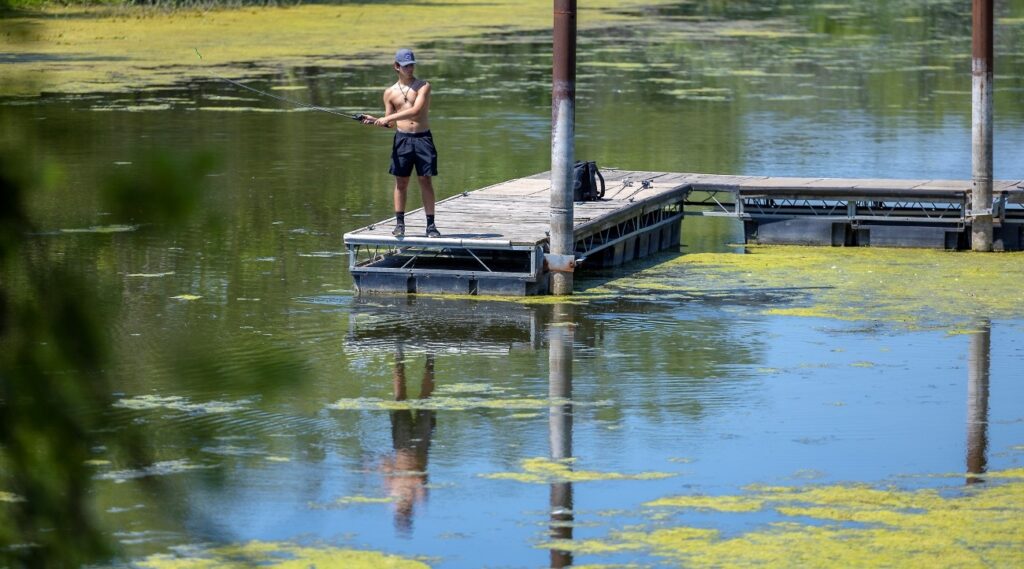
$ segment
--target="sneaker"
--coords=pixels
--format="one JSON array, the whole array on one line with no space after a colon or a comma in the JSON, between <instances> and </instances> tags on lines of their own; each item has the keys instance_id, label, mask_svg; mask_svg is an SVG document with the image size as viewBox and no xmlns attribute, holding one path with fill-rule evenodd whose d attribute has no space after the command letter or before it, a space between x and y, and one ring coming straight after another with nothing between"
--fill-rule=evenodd
<instances>
[{"instance_id":1,"label":"sneaker","mask_svg":"<svg viewBox=\"0 0 1024 569\"><path fill-rule=\"evenodd\" d=\"M434 224L431 224L426 227L426 237L433 238L438 238L442 236Z\"/></svg>"},{"instance_id":2,"label":"sneaker","mask_svg":"<svg viewBox=\"0 0 1024 569\"><path fill-rule=\"evenodd\" d=\"M396 237L403 237L405 233L405 228L404 224L396 224L391 234Z\"/></svg>"}]
</instances>

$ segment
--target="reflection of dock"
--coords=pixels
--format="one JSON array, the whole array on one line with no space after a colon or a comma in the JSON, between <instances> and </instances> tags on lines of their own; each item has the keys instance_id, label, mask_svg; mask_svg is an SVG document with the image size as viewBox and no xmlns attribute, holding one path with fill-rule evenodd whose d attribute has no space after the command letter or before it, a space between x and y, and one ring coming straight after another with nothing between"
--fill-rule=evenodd
<instances>
[{"instance_id":1,"label":"reflection of dock","mask_svg":"<svg viewBox=\"0 0 1024 569\"><path fill-rule=\"evenodd\" d=\"M518 351L531 351L539 348L543 338L543 327L549 307L530 307L504 302L475 303L464 310L455 310L441 299L426 297L396 297L393 302L369 302L365 299L357 299L352 305L346 344L348 350L354 352L373 353L384 351L397 344L402 344L407 351L449 354L454 352L463 353L505 355ZM453 345L452 338L461 339Z\"/></svg>"},{"instance_id":2,"label":"reflection of dock","mask_svg":"<svg viewBox=\"0 0 1024 569\"><path fill-rule=\"evenodd\" d=\"M392 296L355 298L349 309L349 327L345 339L346 353L375 354L391 351L394 346L401 344L406 353L499 355L540 350L543 345L547 328L558 315L553 304L526 304L478 299L463 301L425 296ZM606 332L604 321L579 312L574 321L574 340L577 346L593 350L603 344ZM647 314L652 314L658 309L647 307ZM626 302L621 307L634 306Z\"/></svg>"},{"instance_id":3,"label":"reflection of dock","mask_svg":"<svg viewBox=\"0 0 1024 569\"><path fill-rule=\"evenodd\" d=\"M394 220L387 220L344 234L353 278L359 292L435 293L517 295L546 294L551 271L569 270L577 264L590 268L616 266L679 245L683 206L692 206L686 215L723 216L743 220L749 242L825 245L920 247L959 249L968 247L971 215L971 181L791 178L632 171L606 169L607 192L603 200L574 204L574 256L548 255L550 173L543 173L502 183L452 197L437 203L437 216L445 237L433 239L418 236L423 230L421 214L411 214L406 238L391 237ZM994 248L1015 251L1024 248L1024 181L996 181L993 186Z\"/></svg>"}]
</instances>

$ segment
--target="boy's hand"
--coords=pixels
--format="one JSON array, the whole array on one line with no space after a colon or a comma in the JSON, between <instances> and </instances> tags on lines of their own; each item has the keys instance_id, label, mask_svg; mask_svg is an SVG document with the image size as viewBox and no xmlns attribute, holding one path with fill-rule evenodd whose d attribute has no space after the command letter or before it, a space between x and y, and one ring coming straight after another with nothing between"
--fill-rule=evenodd
<instances>
[{"instance_id":1,"label":"boy's hand","mask_svg":"<svg viewBox=\"0 0 1024 569\"><path fill-rule=\"evenodd\" d=\"M361 123L364 124L369 125L374 124L377 119L373 116L364 114L361 118Z\"/></svg>"},{"instance_id":2,"label":"boy's hand","mask_svg":"<svg viewBox=\"0 0 1024 569\"><path fill-rule=\"evenodd\" d=\"M373 124L380 127L388 128L388 121L386 121L383 117L375 120Z\"/></svg>"}]
</instances>

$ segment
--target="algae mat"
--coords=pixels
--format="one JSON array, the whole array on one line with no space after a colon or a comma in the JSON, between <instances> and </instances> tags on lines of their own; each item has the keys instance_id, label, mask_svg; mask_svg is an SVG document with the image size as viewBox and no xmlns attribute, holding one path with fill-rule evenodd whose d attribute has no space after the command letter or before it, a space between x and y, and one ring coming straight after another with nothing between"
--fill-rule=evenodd
<instances>
[{"instance_id":1,"label":"algae mat","mask_svg":"<svg viewBox=\"0 0 1024 569\"><path fill-rule=\"evenodd\" d=\"M348 569L428 569L428 565L418 561L377 552L323 547L303 546L286 543L260 542L251 542L247 544L212 548L192 547L181 548L178 553L153 555L136 563L138 567L153 569L191 569L263 567L285 569L305 569L310 567Z\"/></svg>"},{"instance_id":2,"label":"algae mat","mask_svg":"<svg viewBox=\"0 0 1024 569\"><path fill-rule=\"evenodd\" d=\"M654 480L673 477L675 474L663 472L646 472L629 474L614 472L603 472L573 469L575 459L549 459L542 457L523 459L521 464L523 472L504 472L483 474L482 477L497 480L509 480L526 483L542 484L620 480Z\"/></svg>"},{"instance_id":3,"label":"algae mat","mask_svg":"<svg viewBox=\"0 0 1024 569\"><path fill-rule=\"evenodd\" d=\"M552 18L551 2L538 0L423 0L415 2L327 5L262 8L163 11L140 8L50 8L35 14L0 19L0 50L5 56L0 67L7 80L0 84L0 96L30 96L45 92L77 93L121 91L148 86L164 85L207 74L209 69L230 77L276 72L299 65L336 66L377 63L386 74L398 43L415 48L432 41L487 34L551 28ZM627 9L662 2L666 0L597 0L580 7L579 22L581 29L627 24L636 18L625 15ZM419 55L425 68L430 65L429 53Z\"/></svg>"},{"instance_id":4,"label":"algae mat","mask_svg":"<svg viewBox=\"0 0 1024 569\"><path fill-rule=\"evenodd\" d=\"M1024 278L1024 253L980 253L876 248L831 248L788 246L750 246L742 253L706 253L686 255L588 290L586 294L597 296L612 294L623 296L670 298L673 293L688 297L713 298L726 294L741 295L767 291L788 300L785 304L763 308L770 314L895 323L912 328L943 328L956 332L983 319L1011 319L1024 317L1024 294L1018 285Z\"/></svg>"},{"instance_id":5,"label":"algae mat","mask_svg":"<svg viewBox=\"0 0 1024 569\"><path fill-rule=\"evenodd\" d=\"M877 567L881 566L1006 567L1020 566L1024 559L1024 508L1024 469L990 473L986 484L954 488L910 490L853 485L793 487L754 487L741 496L676 496L646 503L651 526L614 532L606 539L545 542L539 547L575 551L578 555L649 554L689 567L758 566L781 567ZM702 512L717 512L721 515L736 516L768 513L775 520L739 535L725 535L720 531L695 524L675 525L663 521L666 516L699 517Z\"/></svg>"}]
</instances>

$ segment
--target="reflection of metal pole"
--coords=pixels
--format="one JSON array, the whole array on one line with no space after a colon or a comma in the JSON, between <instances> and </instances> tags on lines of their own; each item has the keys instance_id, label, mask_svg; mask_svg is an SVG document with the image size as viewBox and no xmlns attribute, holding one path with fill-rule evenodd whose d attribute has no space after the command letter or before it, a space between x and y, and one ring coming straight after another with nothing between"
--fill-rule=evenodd
<instances>
[{"instance_id":1,"label":"reflection of metal pole","mask_svg":"<svg viewBox=\"0 0 1024 569\"><path fill-rule=\"evenodd\" d=\"M971 475L982 475L987 469L987 441L989 387L990 375L991 325L989 321L985 320L980 331L970 337L968 359L967 426L967 460L968 483L982 482L981 478Z\"/></svg>"},{"instance_id":2,"label":"reflection of metal pole","mask_svg":"<svg viewBox=\"0 0 1024 569\"><path fill-rule=\"evenodd\" d=\"M553 67L552 99L551 172L550 214L550 252L554 255L570 255L574 254L572 169L574 161L574 133L576 62L576 0L554 0ZM573 283L573 273L558 271L551 274L551 292L556 295L568 295L572 293Z\"/></svg>"},{"instance_id":3,"label":"reflection of metal pole","mask_svg":"<svg viewBox=\"0 0 1024 569\"><path fill-rule=\"evenodd\" d=\"M994 67L993 35L993 0L973 0L972 83L972 233L972 250L977 251L991 251L993 246L992 188L993 184L993 89Z\"/></svg>"},{"instance_id":4,"label":"reflection of metal pole","mask_svg":"<svg viewBox=\"0 0 1024 569\"><path fill-rule=\"evenodd\" d=\"M572 387L574 326L571 306L557 304L549 331L549 397L554 401L562 400L549 406L549 430L551 459L563 460L572 458ZM553 482L550 489L550 533L553 539L573 539L573 491L571 482ZM552 548L550 552L550 566L557 568L571 566L573 558L570 552Z\"/></svg>"}]
</instances>

